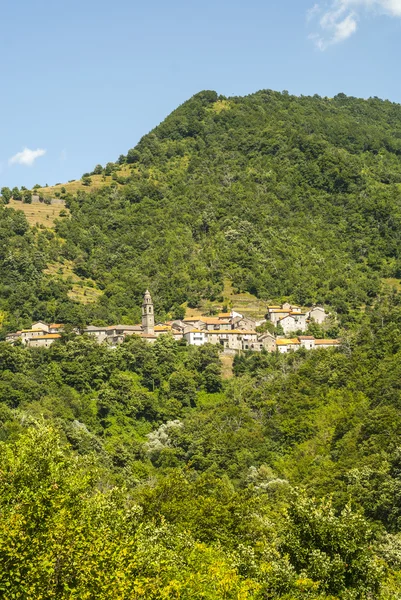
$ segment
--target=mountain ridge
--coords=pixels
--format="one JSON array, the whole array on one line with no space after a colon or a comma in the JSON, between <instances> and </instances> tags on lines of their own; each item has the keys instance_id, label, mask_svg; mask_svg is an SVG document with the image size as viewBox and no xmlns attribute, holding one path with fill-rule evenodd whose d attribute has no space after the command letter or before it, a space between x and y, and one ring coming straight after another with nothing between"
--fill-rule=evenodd
<instances>
[{"instance_id":1,"label":"mountain ridge","mask_svg":"<svg viewBox=\"0 0 401 600\"><path fill-rule=\"evenodd\" d=\"M369 303L380 293L381 279L400 279L401 183L401 106L377 99L362 100L339 94L332 99L315 96L297 97L265 89L244 97L225 98L210 90L198 93L175 110L115 163L109 163L100 174L85 174L96 182L105 177L104 187L90 189L93 182L72 193L62 193L71 215L57 221L50 262L72 261L76 276L93 281L104 294L86 308L68 301L64 292L41 304L42 314L24 308L26 317L62 320L137 321L141 294L150 285L161 314L180 312L180 305L196 306L203 301L224 302L224 279L230 280L236 292L248 292L266 301L289 299L299 304L327 303L342 315ZM44 285L55 288L66 285L54 276L43 280ZM51 300L55 306L53 318L46 306Z\"/></svg>"}]
</instances>

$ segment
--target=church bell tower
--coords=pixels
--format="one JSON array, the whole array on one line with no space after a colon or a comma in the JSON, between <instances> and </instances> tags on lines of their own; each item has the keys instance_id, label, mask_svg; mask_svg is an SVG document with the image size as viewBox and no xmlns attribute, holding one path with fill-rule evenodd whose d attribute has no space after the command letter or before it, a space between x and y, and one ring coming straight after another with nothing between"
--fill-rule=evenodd
<instances>
[{"instance_id":1,"label":"church bell tower","mask_svg":"<svg viewBox=\"0 0 401 600\"><path fill-rule=\"evenodd\" d=\"M146 290L143 300L142 309L142 324L143 332L147 334L154 334L154 308L152 299L149 290Z\"/></svg>"}]
</instances>

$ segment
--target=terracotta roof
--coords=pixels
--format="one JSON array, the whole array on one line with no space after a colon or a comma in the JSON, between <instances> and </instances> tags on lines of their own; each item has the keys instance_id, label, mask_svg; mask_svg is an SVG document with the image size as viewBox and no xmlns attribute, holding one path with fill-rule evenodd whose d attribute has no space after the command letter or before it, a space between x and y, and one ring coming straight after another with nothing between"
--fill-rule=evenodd
<instances>
[{"instance_id":1,"label":"terracotta roof","mask_svg":"<svg viewBox=\"0 0 401 600\"><path fill-rule=\"evenodd\" d=\"M276 342L276 344L280 346L291 345L300 345L300 343L298 339L277 339Z\"/></svg>"},{"instance_id":2,"label":"terracotta roof","mask_svg":"<svg viewBox=\"0 0 401 600\"><path fill-rule=\"evenodd\" d=\"M315 345L340 345L340 341L336 339L316 339L315 341Z\"/></svg>"},{"instance_id":3,"label":"terracotta roof","mask_svg":"<svg viewBox=\"0 0 401 600\"><path fill-rule=\"evenodd\" d=\"M301 340L315 340L314 336L298 336L298 339Z\"/></svg>"},{"instance_id":4,"label":"terracotta roof","mask_svg":"<svg viewBox=\"0 0 401 600\"><path fill-rule=\"evenodd\" d=\"M169 331L171 330L171 326L166 325L164 326L159 326L157 324L154 328L155 331Z\"/></svg>"},{"instance_id":5,"label":"terracotta roof","mask_svg":"<svg viewBox=\"0 0 401 600\"><path fill-rule=\"evenodd\" d=\"M279 308L281 309L273 309L269 312L280 313L285 313L289 314L291 311L290 307L289 309L283 309Z\"/></svg>"},{"instance_id":6,"label":"terracotta roof","mask_svg":"<svg viewBox=\"0 0 401 600\"><path fill-rule=\"evenodd\" d=\"M140 333L140 337L147 338L157 339L157 337L156 336L152 334Z\"/></svg>"},{"instance_id":7,"label":"terracotta roof","mask_svg":"<svg viewBox=\"0 0 401 600\"><path fill-rule=\"evenodd\" d=\"M231 317L231 313L221 313L217 315L219 319L225 318L229 318Z\"/></svg>"},{"instance_id":8,"label":"terracotta roof","mask_svg":"<svg viewBox=\"0 0 401 600\"><path fill-rule=\"evenodd\" d=\"M65 326L62 324L50 324L49 327L52 328L60 328Z\"/></svg>"},{"instance_id":9,"label":"terracotta roof","mask_svg":"<svg viewBox=\"0 0 401 600\"><path fill-rule=\"evenodd\" d=\"M228 319L224 320L219 318L211 317L203 317L199 319L199 320L207 324L214 324L218 325L223 324L230 324L230 320Z\"/></svg>"},{"instance_id":10,"label":"terracotta roof","mask_svg":"<svg viewBox=\"0 0 401 600\"><path fill-rule=\"evenodd\" d=\"M42 328L36 328L34 329L25 329L21 331L21 333L38 332L38 331L45 332L46 330Z\"/></svg>"}]
</instances>

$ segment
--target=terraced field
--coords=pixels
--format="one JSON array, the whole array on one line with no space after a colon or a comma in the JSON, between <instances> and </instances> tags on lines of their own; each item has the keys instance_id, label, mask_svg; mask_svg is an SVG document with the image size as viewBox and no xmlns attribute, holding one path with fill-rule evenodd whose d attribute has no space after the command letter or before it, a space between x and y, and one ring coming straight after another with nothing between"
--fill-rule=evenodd
<instances>
[{"instance_id":1,"label":"terraced field","mask_svg":"<svg viewBox=\"0 0 401 600\"><path fill-rule=\"evenodd\" d=\"M24 212L30 226L40 225L49 228L53 228L56 219L60 218L60 212L63 211L68 215L69 213L68 209L66 209L64 205L50 205L43 203L26 204L21 201L10 200L8 206L20 211Z\"/></svg>"}]
</instances>

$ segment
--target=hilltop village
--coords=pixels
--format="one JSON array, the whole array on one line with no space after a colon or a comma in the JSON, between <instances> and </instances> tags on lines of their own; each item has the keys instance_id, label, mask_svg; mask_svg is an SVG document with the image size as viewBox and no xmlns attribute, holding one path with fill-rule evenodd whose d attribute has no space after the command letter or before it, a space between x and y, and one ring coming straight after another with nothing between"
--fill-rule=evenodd
<instances>
[{"instance_id":1,"label":"hilltop village","mask_svg":"<svg viewBox=\"0 0 401 600\"><path fill-rule=\"evenodd\" d=\"M154 305L148 289L144 295L142 306L142 323L137 325L88 326L80 332L95 338L99 344L106 343L112 348L122 343L127 336L136 335L152 344L160 335L170 335L176 340L185 339L189 345L199 346L209 343L221 346L226 354L234 354L244 350L287 353L302 347L308 350L340 346L339 339L317 339L313 336L301 335L311 322L322 325L328 316L323 307L317 305L304 313L300 307L286 303L280 306L268 306L267 319L256 320L235 311L219 314L215 317L202 316L155 323L154 314ZM29 347L48 347L60 337L65 327L61 324L49 324L39 321L32 324L31 328L8 334L5 340L13 344L19 341ZM258 333L256 329L268 321L281 333L276 335L270 332Z\"/></svg>"}]
</instances>

